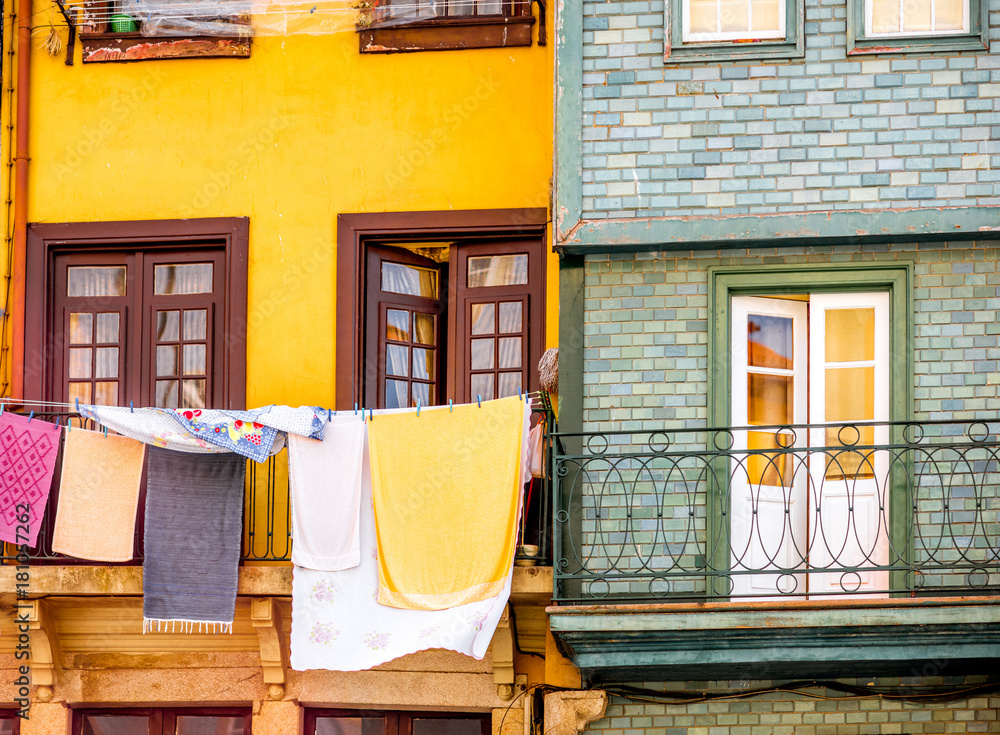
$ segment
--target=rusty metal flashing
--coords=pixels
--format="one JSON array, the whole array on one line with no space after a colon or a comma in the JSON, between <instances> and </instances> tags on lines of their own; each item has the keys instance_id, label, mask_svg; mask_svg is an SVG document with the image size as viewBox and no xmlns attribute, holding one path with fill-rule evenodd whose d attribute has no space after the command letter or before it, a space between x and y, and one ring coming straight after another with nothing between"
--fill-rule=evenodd
<instances>
[{"instance_id":1,"label":"rusty metal flashing","mask_svg":"<svg viewBox=\"0 0 1000 735\"><path fill-rule=\"evenodd\" d=\"M156 59L199 58L249 58L252 40L248 37L206 37L164 38L146 37L139 33L81 33L80 37L83 50L83 63L138 61Z\"/></svg>"},{"instance_id":2,"label":"rusty metal flashing","mask_svg":"<svg viewBox=\"0 0 1000 735\"><path fill-rule=\"evenodd\" d=\"M577 254L622 252L698 250L816 245L861 245L897 243L990 240L1000 239L1000 207L943 207L935 208L809 212L794 214L727 215L721 216L683 216L625 219L581 220L553 247L562 254Z\"/></svg>"},{"instance_id":3,"label":"rusty metal flashing","mask_svg":"<svg viewBox=\"0 0 1000 735\"><path fill-rule=\"evenodd\" d=\"M380 27L376 25L359 30L359 52L364 53L399 53L423 51L531 46L534 18L530 15L509 17L493 17L447 18L401 25Z\"/></svg>"}]
</instances>

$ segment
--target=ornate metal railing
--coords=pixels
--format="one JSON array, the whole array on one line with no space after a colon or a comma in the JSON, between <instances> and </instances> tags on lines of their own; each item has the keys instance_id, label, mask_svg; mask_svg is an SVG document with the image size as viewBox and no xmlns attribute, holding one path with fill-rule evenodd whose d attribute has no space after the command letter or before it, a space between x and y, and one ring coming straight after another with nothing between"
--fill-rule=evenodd
<instances>
[{"instance_id":1,"label":"ornate metal railing","mask_svg":"<svg viewBox=\"0 0 1000 735\"><path fill-rule=\"evenodd\" d=\"M241 555L241 562L275 562L290 561L292 544L288 478L287 450L283 450L263 463L247 461ZM528 488L521 525L517 559L521 564L547 564L550 551L549 472L545 477L536 481ZM58 502L59 480L62 458L60 454L46 510L35 547L30 550L31 563L81 565L91 565L99 563L65 556L52 551L52 538ZM74 428L101 429L91 421L74 412L34 412L34 419L65 425L70 421ZM141 564L143 560L145 482L142 483L134 541L134 559L124 564ZM13 544L0 544L2 551L1 563L16 563L17 549ZM539 404L538 414L552 418L548 403ZM545 445L550 442L546 434Z\"/></svg>"},{"instance_id":2,"label":"ornate metal railing","mask_svg":"<svg viewBox=\"0 0 1000 735\"><path fill-rule=\"evenodd\" d=\"M865 422L861 423L572 434L555 434L553 451L554 565L556 599L565 602L637 602L840 596L996 594L1000 591L1000 450L998 421Z\"/></svg>"}]
</instances>

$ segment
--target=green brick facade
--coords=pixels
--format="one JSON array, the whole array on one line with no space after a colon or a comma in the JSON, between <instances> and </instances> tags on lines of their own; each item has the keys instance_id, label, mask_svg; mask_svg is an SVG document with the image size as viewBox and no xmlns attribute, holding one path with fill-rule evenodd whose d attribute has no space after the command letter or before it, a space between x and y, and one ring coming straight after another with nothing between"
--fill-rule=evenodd
<instances>
[{"instance_id":1,"label":"green brick facade","mask_svg":"<svg viewBox=\"0 0 1000 735\"><path fill-rule=\"evenodd\" d=\"M611 697L605 717L589 724L586 731L592 735L763 735L904 735L956 733L1000 733L1000 695L973 695L953 702L921 704L885 700L877 697L863 698L844 697L841 692L819 689L810 691L816 698L793 693L769 693L738 699L682 704L661 704L631 701L617 696ZM671 688L693 691L736 688L740 683L747 688L767 688L773 682L686 682ZM947 682L951 684L966 683L971 687L985 680L981 677L955 678L929 677L918 681L923 684ZM888 686L901 683L899 679L853 679L850 684ZM664 684L646 684L650 688L662 689Z\"/></svg>"}]
</instances>

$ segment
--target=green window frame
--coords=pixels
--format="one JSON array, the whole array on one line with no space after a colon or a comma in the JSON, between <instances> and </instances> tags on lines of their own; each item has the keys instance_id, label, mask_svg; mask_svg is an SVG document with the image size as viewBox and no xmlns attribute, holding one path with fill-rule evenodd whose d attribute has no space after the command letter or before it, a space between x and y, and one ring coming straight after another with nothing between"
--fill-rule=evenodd
<instances>
[{"instance_id":1,"label":"green window frame","mask_svg":"<svg viewBox=\"0 0 1000 735\"><path fill-rule=\"evenodd\" d=\"M731 308L733 295L769 295L807 293L840 293L884 290L890 293L889 339L892 346L889 371L890 389L889 421L905 421L911 419L914 372L913 327L913 262L896 262L886 263L834 264L801 264L771 267L747 266L713 266L708 269L709 308L708 361L708 417L711 428L731 426L730 388L731 384ZM707 538L720 539L712 558L706 561L715 569L729 568L729 536L728 521L719 498L710 492L707 499ZM907 509L908 505L905 475L894 471L889 492L890 508ZM894 548L899 549L905 545L907 512L890 512L890 538ZM719 476L719 486L724 487L728 466L715 468ZM900 572L891 572L893 587L901 587ZM899 428L891 432L891 441L900 441Z\"/></svg>"},{"instance_id":2,"label":"green window frame","mask_svg":"<svg viewBox=\"0 0 1000 735\"><path fill-rule=\"evenodd\" d=\"M866 36L866 7L870 4L865 0L848 0L847 29L847 55L864 54L888 54L975 51L989 50L988 0L967 0L969 4L969 31L956 33L906 36Z\"/></svg>"},{"instance_id":3,"label":"green window frame","mask_svg":"<svg viewBox=\"0 0 1000 735\"><path fill-rule=\"evenodd\" d=\"M785 37L780 39L742 40L728 40L685 42L683 36L684 4L689 0L668 0L665 4L665 63L679 63L699 61L763 59L804 58L804 3L800 0L785 0Z\"/></svg>"}]
</instances>

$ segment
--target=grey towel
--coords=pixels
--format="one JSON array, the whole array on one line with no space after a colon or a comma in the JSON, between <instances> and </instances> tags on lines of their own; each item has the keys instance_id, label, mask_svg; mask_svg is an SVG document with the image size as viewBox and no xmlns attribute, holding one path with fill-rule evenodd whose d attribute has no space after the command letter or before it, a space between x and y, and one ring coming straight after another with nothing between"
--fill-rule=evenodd
<instances>
[{"instance_id":1,"label":"grey towel","mask_svg":"<svg viewBox=\"0 0 1000 735\"><path fill-rule=\"evenodd\" d=\"M145 557L143 571L144 609L144 631L175 630L179 621L181 631L207 628L214 631L217 624L230 632L234 617L242 528L242 515L246 458L236 454L190 454L171 451L150 446L148 456L148 471L145 519Z\"/></svg>"}]
</instances>

